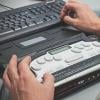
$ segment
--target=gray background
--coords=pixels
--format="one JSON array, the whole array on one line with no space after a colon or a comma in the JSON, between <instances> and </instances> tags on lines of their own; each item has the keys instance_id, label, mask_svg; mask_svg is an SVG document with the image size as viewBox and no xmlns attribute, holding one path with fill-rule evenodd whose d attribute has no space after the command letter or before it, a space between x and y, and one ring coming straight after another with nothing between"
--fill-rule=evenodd
<instances>
[{"instance_id":1,"label":"gray background","mask_svg":"<svg viewBox=\"0 0 100 100\"><path fill-rule=\"evenodd\" d=\"M100 90L100 83L99 82L97 83L96 84L89 87L73 94L69 96L66 96L68 97L61 99L64 100L95 100L96 96L99 94ZM39 2L40 1L35 0L37 1L33 0L0 0L0 3L10 7L15 8L21 7L27 5L28 5ZM92 9L100 15L100 0L81 0L81 1L86 3L89 4ZM3 11L5 11L9 9L1 6L0 5L0 9L1 13ZM0 79L0 84L1 86L2 82Z\"/></svg>"}]
</instances>

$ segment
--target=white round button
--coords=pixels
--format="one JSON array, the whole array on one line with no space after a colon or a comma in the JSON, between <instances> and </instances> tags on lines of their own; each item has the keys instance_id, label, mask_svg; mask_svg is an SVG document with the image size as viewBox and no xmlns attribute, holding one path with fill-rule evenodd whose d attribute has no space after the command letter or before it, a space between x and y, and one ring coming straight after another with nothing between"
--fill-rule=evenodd
<instances>
[{"instance_id":1,"label":"white round button","mask_svg":"<svg viewBox=\"0 0 100 100\"><path fill-rule=\"evenodd\" d=\"M87 42L82 42L81 45L83 45L85 47L90 47L91 45Z\"/></svg>"},{"instance_id":2,"label":"white round button","mask_svg":"<svg viewBox=\"0 0 100 100\"><path fill-rule=\"evenodd\" d=\"M80 49L84 49L84 46L80 44L76 45L73 47Z\"/></svg>"},{"instance_id":3,"label":"white round button","mask_svg":"<svg viewBox=\"0 0 100 100\"><path fill-rule=\"evenodd\" d=\"M53 56L49 54L46 54L44 57L45 60L48 61L52 61L53 60Z\"/></svg>"},{"instance_id":4,"label":"white round button","mask_svg":"<svg viewBox=\"0 0 100 100\"><path fill-rule=\"evenodd\" d=\"M72 48L71 51L75 53L81 53L81 50L77 48Z\"/></svg>"},{"instance_id":5,"label":"white round button","mask_svg":"<svg viewBox=\"0 0 100 100\"><path fill-rule=\"evenodd\" d=\"M34 70L37 71L41 70L41 69L40 65L34 64L30 67Z\"/></svg>"},{"instance_id":6,"label":"white round button","mask_svg":"<svg viewBox=\"0 0 100 100\"><path fill-rule=\"evenodd\" d=\"M39 58L35 61L39 64L45 64L45 60L43 58Z\"/></svg>"},{"instance_id":7,"label":"white round button","mask_svg":"<svg viewBox=\"0 0 100 100\"><path fill-rule=\"evenodd\" d=\"M100 43L96 41L91 44L95 45L93 46L100 47Z\"/></svg>"},{"instance_id":8,"label":"white round button","mask_svg":"<svg viewBox=\"0 0 100 100\"><path fill-rule=\"evenodd\" d=\"M59 55L55 55L54 58L55 61L61 61L62 59L63 58Z\"/></svg>"}]
</instances>

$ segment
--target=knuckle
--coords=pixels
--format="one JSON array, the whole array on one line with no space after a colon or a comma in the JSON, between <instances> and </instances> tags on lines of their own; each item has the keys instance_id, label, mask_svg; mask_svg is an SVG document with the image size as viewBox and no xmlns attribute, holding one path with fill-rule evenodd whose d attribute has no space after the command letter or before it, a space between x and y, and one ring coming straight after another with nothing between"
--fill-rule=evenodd
<instances>
[{"instance_id":1,"label":"knuckle","mask_svg":"<svg viewBox=\"0 0 100 100\"><path fill-rule=\"evenodd\" d=\"M21 61L18 66L21 67L25 66L26 65L22 62L24 61Z\"/></svg>"},{"instance_id":2,"label":"knuckle","mask_svg":"<svg viewBox=\"0 0 100 100\"><path fill-rule=\"evenodd\" d=\"M26 64L22 62L20 62L18 66L19 70L25 74L24 71L24 67L25 69Z\"/></svg>"}]
</instances>

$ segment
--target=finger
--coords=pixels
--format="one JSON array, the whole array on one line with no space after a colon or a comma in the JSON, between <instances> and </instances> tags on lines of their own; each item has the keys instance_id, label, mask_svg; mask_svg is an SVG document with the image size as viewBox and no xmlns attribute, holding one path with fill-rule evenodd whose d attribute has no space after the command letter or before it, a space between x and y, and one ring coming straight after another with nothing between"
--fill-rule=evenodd
<instances>
[{"instance_id":1,"label":"finger","mask_svg":"<svg viewBox=\"0 0 100 100\"><path fill-rule=\"evenodd\" d=\"M11 89L11 83L7 74L7 69L6 69L3 75L3 79L5 86L9 89Z\"/></svg>"},{"instance_id":2,"label":"finger","mask_svg":"<svg viewBox=\"0 0 100 100\"><path fill-rule=\"evenodd\" d=\"M17 56L15 55L13 55L8 65L7 72L9 78L12 84L15 80L18 80L18 75L17 62Z\"/></svg>"},{"instance_id":3,"label":"finger","mask_svg":"<svg viewBox=\"0 0 100 100\"><path fill-rule=\"evenodd\" d=\"M69 3L65 3L65 4L61 11L61 18L62 18L66 15L67 15L68 10L69 10L67 6L68 4Z\"/></svg>"},{"instance_id":4,"label":"finger","mask_svg":"<svg viewBox=\"0 0 100 100\"><path fill-rule=\"evenodd\" d=\"M77 22L77 19L76 18L72 18L69 16L65 16L64 19L63 19L66 24L68 24L72 26L76 26Z\"/></svg>"},{"instance_id":5,"label":"finger","mask_svg":"<svg viewBox=\"0 0 100 100\"><path fill-rule=\"evenodd\" d=\"M31 61L31 57L29 56L27 56L19 63L18 68L19 74L22 76L27 76L34 73L31 72L31 71L29 66ZM33 74L33 76L34 76L34 75Z\"/></svg>"},{"instance_id":6,"label":"finger","mask_svg":"<svg viewBox=\"0 0 100 100\"><path fill-rule=\"evenodd\" d=\"M49 88L53 88L54 86L54 79L53 75L52 75L48 73L47 72L44 76L43 84L47 87Z\"/></svg>"},{"instance_id":7,"label":"finger","mask_svg":"<svg viewBox=\"0 0 100 100\"><path fill-rule=\"evenodd\" d=\"M75 12L76 14L77 10L77 7L79 9L78 5L79 6L80 5L73 3L66 3L63 8L61 12L61 19L62 19L66 16L70 16L70 12Z\"/></svg>"},{"instance_id":8,"label":"finger","mask_svg":"<svg viewBox=\"0 0 100 100\"><path fill-rule=\"evenodd\" d=\"M66 11L64 9L66 8L63 7L61 11L60 17L61 17L62 20L63 18L66 14Z\"/></svg>"}]
</instances>

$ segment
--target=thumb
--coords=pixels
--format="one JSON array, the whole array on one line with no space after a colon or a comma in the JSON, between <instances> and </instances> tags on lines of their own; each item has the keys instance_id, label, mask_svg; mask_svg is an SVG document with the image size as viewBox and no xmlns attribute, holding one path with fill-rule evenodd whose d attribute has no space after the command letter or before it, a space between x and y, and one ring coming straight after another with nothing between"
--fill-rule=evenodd
<instances>
[{"instance_id":1,"label":"thumb","mask_svg":"<svg viewBox=\"0 0 100 100\"><path fill-rule=\"evenodd\" d=\"M46 87L50 88L54 88L54 79L53 75L52 75L48 73L47 72L44 76L43 84L47 86Z\"/></svg>"},{"instance_id":2,"label":"thumb","mask_svg":"<svg viewBox=\"0 0 100 100\"><path fill-rule=\"evenodd\" d=\"M64 20L65 23L70 25L75 26L77 23L77 19L76 18L72 18L69 16L65 16L63 20Z\"/></svg>"}]
</instances>

